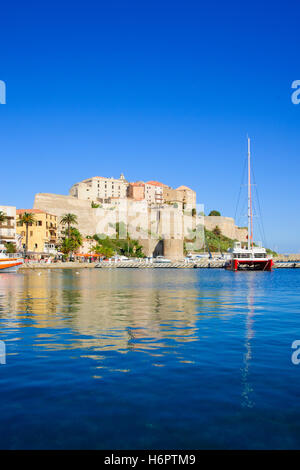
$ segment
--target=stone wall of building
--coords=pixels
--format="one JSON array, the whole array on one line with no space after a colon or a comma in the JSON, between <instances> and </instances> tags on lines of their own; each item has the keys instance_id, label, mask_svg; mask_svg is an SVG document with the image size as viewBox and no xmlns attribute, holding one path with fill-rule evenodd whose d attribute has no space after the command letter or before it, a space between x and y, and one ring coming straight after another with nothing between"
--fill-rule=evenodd
<instances>
[{"instance_id":1,"label":"stone wall of building","mask_svg":"<svg viewBox=\"0 0 300 470\"><path fill-rule=\"evenodd\" d=\"M90 200L82 200L69 196L39 193L35 197L34 208L43 210L57 216L59 221L62 216L67 213L74 213L78 219L78 229L84 236L104 233L108 236L112 237L116 236L116 226L119 225L124 233L120 234L121 238L126 238L127 230L131 237L143 241L148 255L159 243L160 238L164 241L163 255L170 257L179 258L183 256L183 238L194 239L196 227L203 225L203 218L196 217L191 215L192 211L183 211L168 204L149 207L146 201L136 201L128 199L119 200L117 204L104 204L99 208L92 208ZM208 230L212 230L218 225L223 235L241 241L247 241L247 229L238 228L234 223L234 219L229 217L212 217L205 216L204 225ZM203 244L203 233L197 236Z\"/></svg>"},{"instance_id":2,"label":"stone wall of building","mask_svg":"<svg viewBox=\"0 0 300 470\"><path fill-rule=\"evenodd\" d=\"M78 228L82 231L83 235L93 235L96 233L97 219L94 212L100 209L91 209L91 202L86 200L80 200L71 196L67 196L45 193L38 193L35 197L33 208L42 210L49 213L56 215L59 223L62 216L67 213L72 213L76 215L78 219Z\"/></svg>"},{"instance_id":3,"label":"stone wall of building","mask_svg":"<svg viewBox=\"0 0 300 470\"><path fill-rule=\"evenodd\" d=\"M183 258L184 257L183 248L183 240L177 239L167 239L163 240L163 255L167 258L173 261L174 260L178 260Z\"/></svg>"},{"instance_id":4,"label":"stone wall of building","mask_svg":"<svg viewBox=\"0 0 300 470\"><path fill-rule=\"evenodd\" d=\"M40 193L35 195L34 208L49 212L56 215L60 219L65 213L74 213L78 219L78 228L84 236L99 233L104 233L112 237L115 233L116 224L123 222L132 238L141 239L151 238L158 239L159 237L181 239L183 238L183 228L190 226L195 225L194 218L183 215L183 212L168 205L155 207L149 207L146 201L138 201L124 200L117 205L109 204L104 204L99 208L92 208L90 201L82 200L69 196ZM188 223L186 219L190 220L191 224Z\"/></svg>"},{"instance_id":5,"label":"stone wall of building","mask_svg":"<svg viewBox=\"0 0 300 470\"><path fill-rule=\"evenodd\" d=\"M238 241L245 242L247 241L247 232L248 234L247 228L241 228L236 226L233 218L229 217L217 216L204 216L204 225L207 230L212 231L217 225L220 229L222 234L229 238L233 239L237 239Z\"/></svg>"}]
</instances>

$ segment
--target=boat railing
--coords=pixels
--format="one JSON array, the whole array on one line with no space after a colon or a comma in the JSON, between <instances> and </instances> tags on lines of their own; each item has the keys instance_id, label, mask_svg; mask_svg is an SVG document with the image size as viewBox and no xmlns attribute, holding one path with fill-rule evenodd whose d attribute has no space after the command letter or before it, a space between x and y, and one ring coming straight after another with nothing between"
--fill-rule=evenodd
<instances>
[{"instance_id":1,"label":"boat railing","mask_svg":"<svg viewBox=\"0 0 300 470\"><path fill-rule=\"evenodd\" d=\"M5 255L9 258L23 258L23 254L21 253L5 253Z\"/></svg>"}]
</instances>

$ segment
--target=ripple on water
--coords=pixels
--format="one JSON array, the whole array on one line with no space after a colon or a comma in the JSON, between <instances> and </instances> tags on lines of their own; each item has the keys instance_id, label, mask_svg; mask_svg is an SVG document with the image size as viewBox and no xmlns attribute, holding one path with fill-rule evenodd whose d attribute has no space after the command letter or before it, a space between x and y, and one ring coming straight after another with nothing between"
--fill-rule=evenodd
<instances>
[{"instance_id":1,"label":"ripple on water","mask_svg":"<svg viewBox=\"0 0 300 470\"><path fill-rule=\"evenodd\" d=\"M0 275L0 335L6 346L7 358L6 365L0 365L1 448L299 448L299 408L297 404L300 381L299 368L291 363L291 344L299 335L300 304L299 299L300 272L293 270L278 270L271 273L233 273L220 270L86 270L77 275L75 270L46 270L39 276L29 271L15 275Z\"/></svg>"}]
</instances>

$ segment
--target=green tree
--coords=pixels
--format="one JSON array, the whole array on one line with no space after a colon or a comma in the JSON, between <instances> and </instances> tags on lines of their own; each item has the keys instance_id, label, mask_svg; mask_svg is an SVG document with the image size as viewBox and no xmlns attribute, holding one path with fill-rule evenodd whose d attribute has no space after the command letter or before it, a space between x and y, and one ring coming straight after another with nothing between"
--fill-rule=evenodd
<instances>
[{"instance_id":1,"label":"green tree","mask_svg":"<svg viewBox=\"0 0 300 470\"><path fill-rule=\"evenodd\" d=\"M73 241L69 238L66 238L62 240L59 245L59 249L64 255L69 256L72 251L73 251L74 247Z\"/></svg>"},{"instance_id":2,"label":"green tree","mask_svg":"<svg viewBox=\"0 0 300 470\"><path fill-rule=\"evenodd\" d=\"M103 256L108 258L114 255L114 251L111 247L103 245L99 243L97 244L91 248L91 252L95 253L99 255L103 255Z\"/></svg>"},{"instance_id":3,"label":"green tree","mask_svg":"<svg viewBox=\"0 0 300 470\"><path fill-rule=\"evenodd\" d=\"M65 236L61 241L59 245L59 247L60 251L66 255L70 255L70 257L72 253L77 251L80 246L82 245L83 239L82 235L81 234L77 228L70 226L67 230L63 231L63 235L65 235Z\"/></svg>"},{"instance_id":4,"label":"green tree","mask_svg":"<svg viewBox=\"0 0 300 470\"><path fill-rule=\"evenodd\" d=\"M7 253L16 253L17 249L16 251L16 247L13 243L9 242L5 244L5 246Z\"/></svg>"},{"instance_id":5,"label":"green tree","mask_svg":"<svg viewBox=\"0 0 300 470\"><path fill-rule=\"evenodd\" d=\"M81 234L78 229L74 227L70 227L70 239L73 243L74 251L75 251L82 245L83 239L82 235Z\"/></svg>"},{"instance_id":6,"label":"green tree","mask_svg":"<svg viewBox=\"0 0 300 470\"><path fill-rule=\"evenodd\" d=\"M221 234L221 230L217 224L216 226L212 231L215 235L219 237Z\"/></svg>"},{"instance_id":7,"label":"green tree","mask_svg":"<svg viewBox=\"0 0 300 470\"><path fill-rule=\"evenodd\" d=\"M7 218L6 214L2 211L0 211L0 223L5 222Z\"/></svg>"},{"instance_id":8,"label":"green tree","mask_svg":"<svg viewBox=\"0 0 300 470\"><path fill-rule=\"evenodd\" d=\"M92 237L96 242L96 246L99 245L102 249L109 250L107 251L102 251L98 254L102 254L106 256L110 256L115 253L126 256L144 257L143 249L137 240L131 239L126 229L126 225L121 222L116 224L116 238L110 238L102 234L96 234ZM122 237L127 234L126 238ZM118 238L121 236L122 238Z\"/></svg>"},{"instance_id":9,"label":"green tree","mask_svg":"<svg viewBox=\"0 0 300 470\"><path fill-rule=\"evenodd\" d=\"M209 214L209 216L221 216L221 213L220 212L216 210L212 210Z\"/></svg>"},{"instance_id":10,"label":"green tree","mask_svg":"<svg viewBox=\"0 0 300 470\"><path fill-rule=\"evenodd\" d=\"M28 227L34 224L35 222L35 217L33 213L29 212L24 212L22 216L19 220L19 224L21 225L25 224L26 229L26 233L25 252L25 257L26 257L28 249Z\"/></svg>"},{"instance_id":11,"label":"green tree","mask_svg":"<svg viewBox=\"0 0 300 470\"><path fill-rule=\"evenodd\" d=\"M62 216L61 221L60 221L62 225L67 225L67 233L69 239L70 237L70 230L71 224L78 224L77 217L75 214L69 213L67 213Z\"/></svg>"},{"instance_id":12,"label":"green tree","mask_svg":"<svg viewBox=\"0 0 300 470\"><path fill-rule=\"evenodd\" d=\"M94 202L93 200L91 203L91 208L99 208L100 206L101 205Z\"/></svg>"}]
</instances>

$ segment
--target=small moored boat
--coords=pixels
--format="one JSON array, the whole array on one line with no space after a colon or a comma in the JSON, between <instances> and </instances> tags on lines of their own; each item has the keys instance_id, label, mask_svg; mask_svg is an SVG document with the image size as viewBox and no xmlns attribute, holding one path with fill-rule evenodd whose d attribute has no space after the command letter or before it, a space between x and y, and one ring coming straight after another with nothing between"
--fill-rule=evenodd
<instances>
[{"instance_id":1,"label":"small moored boat","mask_svg":"<svg viewBox=\"0 0 300 470\"><path fill-rule=\"evenodd\" d=\"M153 263L171 263L171 260L159 255L158 257L157 255L157 257L153 259Z\"/></svg>"},{"instance_id":2,"label":"small moored boat","mask_svg":"<svg viewBox=\"0 0 300 470\"><path fill-rule=\"evenodd\" d=\"M16 272L23 263L24 262L23 258L15 256L17 255L15 254L11 254L11 258L9 253L8 255L5 248L3 245L0 245L0 273Z\"/></svg>"}]
</instances>

